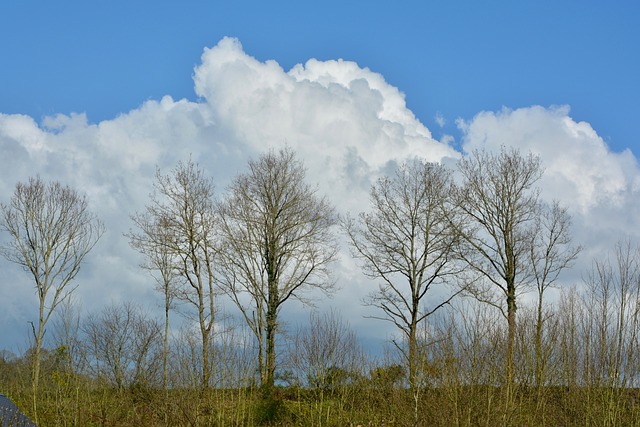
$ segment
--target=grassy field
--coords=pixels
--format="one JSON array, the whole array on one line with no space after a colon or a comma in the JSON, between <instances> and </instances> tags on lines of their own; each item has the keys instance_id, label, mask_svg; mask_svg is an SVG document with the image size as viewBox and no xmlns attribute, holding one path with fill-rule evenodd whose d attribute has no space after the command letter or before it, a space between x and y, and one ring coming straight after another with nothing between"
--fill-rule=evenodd
<instances>
[{"instance_id":1,"label":"grassy field","mask_svg":"<svg viewBox=\"0 0 640 427\"><path fill-rule=\"evenodd\" d=\"M245 426L271 425L288 426L560 426L640 426L640 393L637 389L583 388L572 389L552 387L541 389L519 387L509 401L505 400L505 391L499 387L476 386L443 387L421 390L417 407L415 395L407 389L376 387L370 384L360 384L329 391L294 388L277 388L273 401L263 399L259 390L246 388L200 392L189 390L172 390L165 394L162 390L137 387L124 390L72 382L63 387L49 387L38 396L38 424L43 427L52 426ZM28 388L5 390L11 399L29 415L33 417L31 395Z\"/></svg>"}]
</instances>

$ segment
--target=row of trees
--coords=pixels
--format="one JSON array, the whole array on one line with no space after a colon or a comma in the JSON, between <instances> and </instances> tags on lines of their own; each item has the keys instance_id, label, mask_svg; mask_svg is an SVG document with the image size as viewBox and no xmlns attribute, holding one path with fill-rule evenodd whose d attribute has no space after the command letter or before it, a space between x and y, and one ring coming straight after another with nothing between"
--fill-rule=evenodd
<instances>
[{"instance_id":1,"label":"row of trees","mask_svg":"<svg viewBox=\"0 0 640 427\"><path fill-rule=\"evenodd\" d=\"M193 162L180 163L169 176L157 171L155 191L145 211L132 216L139 230L129 233L131 245L145 255L147 260L146 268L157 272L159 287L165 295L165 338L168 330L170 302L175 298L195 309L201 337L202 361L201 388L206 389L210 384L211 368L209 352L213 330L216 324L216 297L219 292L230 297L240 311L257 344L257 359L260 381L266 396L272 396L276 367L276 339L278 331L278 317L284 303L291 299L304 300L304 292L313 288L329 292L332 288L329 265L336 255L337 246L331 230L337 219L335 212L326 199L317 196L315 190L305 183L305 170L292 151L288 149L269 153L249 163L249 171L236 177L229 189L229 197L220 203L214 199L214 185Z\"/></svg>"},{"instance_id":2,"label":"row of trees","mask_svg":"<svg viewBox=\"0 0 640 427\"><path fill-rule=\"evenodd\" d=\"M460 295L469 295L496 308L507 322L507 335L504 361L506 401L512 400L515 377L516 316L519 295L534 288L537 292L535 355L538 379L543 368L544 293L576 257L580 249L571 245L569 213L556 202L545 204L535 186L543 173L539 158L530 154L523 157L517 150L504 148L498 153L477 151L459 161L457 183L453 172L437 164L413 161L399 167L394 176L380 178L370 189L371 208L356 217L338 217L330 203L305 182L305 169L292 150L271 151L249 162L248 171L235 177L224 200L215 199L214 184L194 162L179 163L167 176L157 170L153 193L145 210L131 216L136 226L128 235L131 245L145 256L145 266L154 276L165 303L163 366L163 386L168 387L169 313L177 301L183 312L194 313L200 339L200 389L211 387L213 337L222 323L217 314L217 297L225 294L235 303L256 343L256 364L264 397L272 400L277 366L276 348L280 311L287 300L305 300L306 291L317 289L329 294L333 289L330 265L339 250L333 227L340 224L365 274L380 284L365 300L379 310L375 316L396 324L403 338L394 341L408 368L408 384L415 400L414 413L417 421L420 393L419 332L427 319ZM34 411L43 328L54 308L74 290L69 286L81 262L103 232L103 226L87 209L86 200L71 189L56 183L47 185L37 178L18 186L9 204L2 206L2 228L10 233L11 243L2 249L7 258L25 267L33 275L40 298L39 329L34 328L35 348L33 376Z\"/></svg>"},{"instance_id":3,"label":"row of trees","mask_svg":"<svg viewBox=\"0 0 640 427\"><path fill-rule=\"evenodd\" d=\"M255 359L256 354L251 337L229 323L215 334L211 349L213 371L210 390L200 391L199 337L191 327L173 333L169 345L167 393L162 391L162 368L163 342L161 322L134 305L108 306L99 312L81 316L76 306L64 304L49 329L52 347L44 349L39 405L41 425L147 425L258 425L271 418L278 425L478 425L569 425L620 426L639 425L638 382L640 371L638 324L640 317L640 253L636 247L624 242L609 256L598 257L579 289L563 289L556 303L545 306L541 359L536 352L536 304L520 303L514 348L514 387L511 400L506 400L506 355L508 326L499 310L472 298L457 298L420 326L417 335L417 384L422 393L417 397L407 388L408 374L404 360L392 347L383 356L373 357L361 348L353 331L338 313L312 314L308 323L284 332L286 341L280 348L276 393L278 405L270 408L260 394ZM7 352L0 354L0 382L5 393L21 406L29 397L27 386L32 351L17 358Z\"/></svg>"}]
</instances>

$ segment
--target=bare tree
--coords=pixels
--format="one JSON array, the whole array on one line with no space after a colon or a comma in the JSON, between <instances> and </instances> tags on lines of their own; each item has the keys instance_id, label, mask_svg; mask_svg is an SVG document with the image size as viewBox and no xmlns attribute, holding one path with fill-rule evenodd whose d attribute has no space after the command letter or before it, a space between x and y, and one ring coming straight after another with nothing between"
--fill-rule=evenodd
<instances>
[{"instance_id":1,"label":"bare tree","mask_svg":"<svg viewBox=\"0 0 640 427\"><path fill-rule=\"evenodd\" d=\"M196 311L196 319L200 330L202 366L201 385L204 390L210 386L211 370L211 342L215 320L215 281L213 264L215 256L215 231L216 227L213 183L196 164L190 160L186 163L180 162L170 175L162 175L158 169L156 173L155 191L144 214L133 218L141 230L140 234L130 236L135 247L146 255L151 267L160 273L159 282L165 296L165 310L170 306L173 295ZM167 334L167 323L165 323L165 342ZM165 322L169 313L165 311ZM173 281L177 275L179 280Z\"/></svg>"},{"instance_id":2,"label":"bare tree","mask_svg":"<svg viewBox=\"0 0 640 427\"><path fill-rule=\"evenodd\" d=\"M361 213L357 220L348 218L342 222L355 256L361 260L364 273L370 278L383 280L378 290L370 295L366 302L382 311L383 316L377 318L393 322L401 331L407 343L408 351L396 344L408 361L410 386L414 392L417 385L418 352L417 339L418 327L426 318L451 301L464 287L455 285L462 274L462 264L457 253L460 247L457 228L452 225L455 217L449 198L451 187L451 173L441 165L416 161L400 166L393 178L387 177L381 178L370 190L370 199L372 208L369 213Z\"/></svg>"},{"instance_id":3,"label":"bare tree","mask_svg":"<svg viewBox=\"0 0 640 427\"><path fill-rule=\"evenodd\" d=\"M585 280L587 290L584 303L588 311L587 333L591 342L589 346L589 380L597 387L603 386L608 388L629 387L631 381L637 380L639 343L638 326L640 326L640 248L630 240L626 239L617 243L612 260L611 255L594 259L592 267Z\"/></svg>"},{"instance_id":4,"label":"bare tree","mask_svg":"<svg viewBox=\"0 0 640 427\"><path fill-rule=\"evenodd\" d=\"M584 410L586 420L604 425L619 425L632 423L623 420L628 398L628 391L637 387L640 376L639 354L640 344L639 328L640 324L640 248L629 239L624 239L616 244L614 253L594 259L592 267L585 278L586 291L580 304L579 334L581 342L577 345L579 357L580 383L586 393L587 404Z\"/></svg>"},{"instance_id":5,"label":"bare tree","mask_svg":"<svg viewBox=\"0 0 640 427\"><path fill-rule=\"evenodd\" d=\"M321 315L314 311L309 316L309 325L304 328L298 328L289 346L287 360L289 365L299 377L304 375L304 382L322 393L339 387L350 381L355 381L364 375L364 354L357 341L356 335L351 329L348 323L343 320L339 314L332 310Z\"/></svg>"},{"instance_id":6,"label":"bare tree","mask_svg":"<svg viewBox=\"0 0 640 427\"><path fill-rule=\"evenodd\" d=\"M66 364L64 368L66 372L75 374L82 371L83 367L84 355L80 337L81 319L80 307L72 297L67 299L62 303L53 320L53 340L57 349L64 349L64 356L63 360Z\"/></svg>"},{"instance_id":7,"label":"bare tree","mask_svg":"<svg viewBox=\"0 0 640 427\"><path fill-rule=\"evenodd\" d=\"M309 405L309 415L305 417L306 424L326 424L327 397L338 411L345 411L351 402L358 396L363 396L361 386L367 375L369 365L367 357L359 344L355 333L337 311L331 310L322 314L312 310L309 316L309 323L305 326L298 326L288 343L286 365L292 374L292 379L296 385L307 387L314 392L315 404Z\"/></svg>"},{"instance_id":8,"label":"bare tree","mask_svg":"<svg viewBox=\"0 0 640 427\"><path fill-rule=\"evenodd\" d=\"M333 284L330 280L328 265L335 257L337 249L331 230L336 220L333 208L326 199L318 197L315 190L305 183L305 168L290 149L284 149L277 152L271 151L257 159L249 162L249 171L236 177L230 187L228 197L221 207L221 231L223 236L220 267L222 284L242 313L247 324L257 339L261 385L267 396L271 396L276 366L276 336L278 329L278 315L284 303L292 299L304 300L304 292L313 289L331 292Z\"/></svg>"},{"instance_id":9,"label":"bare tree","mask_svg":"<svg viewBox=\"0 0 640 427\"><path fill-rule=\"evenodd\" d=\"M21 266L33 276L39 301L39 310L37 326L32 325L34 340L34 357L32 379L34 399L34 413L38 414L35 407L35 397L38 388L40 368L40 356L46 324L57 306L67 298L76 287L69 285L78 274L82 262L104 232L104 226L90 211L86 197L75 190L58 182L45 183L40 177L30 178L28 183L18 183L8 204L0 204L2 215L0 228L10 235L10 241L0 249L5 258Z\"/></svg>"},{"instance_id":10,"label":"bare tree","mask_svg":"<svg viewBox=\"0 0 640 427\"><path fill-rule=\"evenodd\" d=\"M478 298L497 307L507 320L508 330L506 357L507 390L509 395L514 375L514 347L516 328L517 295L531 283L532 275L530 260L531 242L535 236L535 227L539 209L539 191L533 187L543 174L540 159L532 154L523 157L517 149L502 148L497 154L486 151L475 151L458 163L463 182L457 191L457 203L465 217L460 230L461 236L473 249L472 255L466 258L468 265L487 281L488 287L477 294Z\"/></svg>"},{"instance_id":11,"label":"bare tree","mask_svg":"<svg viewBox=\"0 0 640 427\"><path fill-rule=\"evenodd\" d=\"M90 315L85 321L82 328L85 339L89 361L89 368L95 376L105 378L119 389L136 385L147 386L157 384L156 380L158 371L159 343L161 332L159 324L154 320L148 318L136 304L126 303L120 306L112 305L107 307L97 315Z\"/></svg>"},{"instance_id":12,"label":"bare tree","mask_svg":"<svg viewBox=\"0 0 640 427\"><path fill-rule=\"evenodd\" d=\"M163 293L165 315L163 345L163 389L168 393L167 385L168 375L169 327L169 314L176 291L176 282L178 275L177 257L173 251L174 245L171 244L172 231L167 220L153 215L154 208L150 206L146 212L133 215L132 219L138 228L138 232L129 232L130 245L139 252L144 255L146 259L142 267L150 271L156 282L156 289Z\"/></svg>"},{"instance_id":13,"label":"bare tree","mask_svg":"<svg viewBox=\"0 0 640 427\"><path fill-rule=\"evenodd\" d=\"M537 302L535 332L535 373L536 383L539 394L544 381L545 363L542 347L544 325L545 321L544 310L544 294L547 289L555 285L561 272L571 266L581 250L581 246L571 246L571 236L570 232L571 218L566 209L560 206L555 200L551 205L539 203L540 213L536 219L533 237L530 241L530 262L537 293Z\"/></svg>"}]
</instances>

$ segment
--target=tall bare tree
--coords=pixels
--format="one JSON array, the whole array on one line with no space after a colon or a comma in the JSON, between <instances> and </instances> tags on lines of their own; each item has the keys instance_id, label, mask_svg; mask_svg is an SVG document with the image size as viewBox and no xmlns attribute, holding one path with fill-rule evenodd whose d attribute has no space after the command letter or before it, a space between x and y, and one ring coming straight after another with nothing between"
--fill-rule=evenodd
<instances>
[{"instance_id":1,"label":"tall bare tree","mask_svg":"<svg viewBox=\"0 0 640 427\"><path fill-rule=\"evenodd\" d=\"M408 362L410 387L415 390L417 383L418 354L417 337L418 327L426 318L451 301L464 288L456 284L462 273L462 264L458 254L460 247L458 229L451 224L455 217L449 198L452 183L450 171L438 164L415 161L399 167L394 176L381 178L370 190L371 212L361 213L357 219L348 218L342 222L355 256L361 260L364 273L370 278L383 280L377 291L370 294L366 302L382 311L383 316L378 318L392 322L401 330L406 340L408 350L397 344ZM439 287L441 292L433 293Z\"/></svg>"},{"instance_id":2,"label":"tall bare tree","mask_svg":"<svg viewBox=\"0 0 640 427\"><path fill-rule=\"evenodd\" d=\"M545 318L544 313L544 295L546 290L555 285L561 272L570 267L581 250L581 246L572 246L570 229L571 225L571 217L565 208L555 201L550 205L543 203L538 204L540 210L535 222L533 237L530 241L530 263L537 294L537 301L535 335L535 371L536 383L539 394L543 385L546 360L542 347Z\"/></svg>"},{"instance_id":3,"label":"tall bare tree","mask_svg":"<svg viewBox=\"0 0 640 427\"><path fill-rule=\"evenodd\" d=\"M249 171L236 177L229 189L229 195L221 207L221 231L223 236L220 267L223 286L241 311L247 324L257 339L261 385L267 396L271 396L276 368L276 336L278 329L278 316L283 304L291 299L305 300L304 292L313 289L330 292L333 287L328 268L336 253L336 244L331 230L336 221L334 210L327 200L317 196L316 190L305 183L305 169L292 150L287 148L277 152L271 151L249 162Z\"/></svg>"},{"instance_id":4,"label":"tall bare tree","mask_svg":"<svg viewBox=\"0 0 640 427\"><path fill-rule=\"evenodd\" d=\"M153 215L153 208L145 212L133 215L132 219L138 229L137 233L132 231L127 234L130 240L130 245L146 257L142 267L150 271L156 282L156 289L163 293L165 315L163 345L163 389L168 393L167 383L168 379L167 371L169 344L169 316L176 290L178 274L177 256L173 251L174 247L171 243L172 231L167 221Z\"/></svg>"},{"instance_id":5,"label":"tall bare tree","mask_svg":"<svg viewBox=\"0 0 640 427\"><path fill-rule=\"evenodd\" d=\"M39 301L38 326L32 325L34 340L34 353L32 379L34 399L34 411L36 415L35 398L38 388L40 369L40 358L46 324L57 306L66 299L77 288L70 285L78 273L82 262L104 232L104 226L90 210L86 197L70 187L57 182L46 183L39 177L29 179L28 183L18 183L8 204L0 204L2 214L0 228L9 234L10 238L9 242L0 248L5 258L21 266L33 276Z\"/></svg>"},{"instance_id":6,"label":"tall bare tree","mask_svg":"<svg viewBox=\"0 0 640 427\"><path fill-rule=\"evenodd\" d=\"M460 160L459 167L463 182L456 192L458 205L464 216L460 232L462 237L473 249L473 255L466 258L469 266L483 278L489 286L478 293L478 298L498 308L507 320L508 330L506 356L507 392L511 390L514 374L514 346L516 331L517 296L531 283L532 275L530 259L531 243L535 236L536 221L539 210L539 190L534 186L543 173L539 157L532 154L524 156L516 149L502 147L499 153L476 151Z\"/></svg>"},{"instance_id":7,"label":"tall bare tree","mask_svg":"<svg viewBox=\"0 0 640 427\"><path fill-rule=\"evenodd\" d=\"M202 365L201 385L204 390L210 386L211 372L211 359L210 355L213 330L215 322L215 280L214 273L216 220L213 183L195 163L190 160L186 163L180 162L170 174L164 175L158 170L156 174L155 190L144 214L134 218L141 230L141 234L131 236L133 245L143 252L156 270L160 272L160 281L165 297L165 303L169 304L172 296L185 303L197 312L196 318L200 333ZM173 286L174 276L178 278Z\"/></svg>"}]
</instances>

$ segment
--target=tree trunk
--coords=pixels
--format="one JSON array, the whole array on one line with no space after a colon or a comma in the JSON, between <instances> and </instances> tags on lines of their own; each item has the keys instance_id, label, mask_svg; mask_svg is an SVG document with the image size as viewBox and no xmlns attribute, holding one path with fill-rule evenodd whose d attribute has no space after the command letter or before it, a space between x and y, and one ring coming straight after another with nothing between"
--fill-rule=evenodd
<instances>
[{"instance_id":1,"label":"tree trunk","mask_svg":"<svg viewBox=\"0 0 640 427\"><path fill-rule=\"evenodd\" d=\"M266 398L273 398L273 390L275 383L275 369L276 363L275 340L277 326L276 309L270 306L267 312L266 321L266 378L262 385L264 396Z\"/></svg>"},{"instance_id":2,"label":"tree trunk","mask_svg":"<svg viewBox=\"0 0 640 427\"><path fill-rule=\"evenodd\" d=\"M259 377L261 385L266 383L266 378L267 374L266 370L265 353L265 341L264 337L265 331L260 328L258 338L258 357Z\"/></svg>"},{"instance_id":3,"label":"tree trunk","mask_svg":"<svg viewBox=\"0 0 640 427\"><path fill-rule=\"evenodd\" d=\"M199 320L202 338L202 390L206 390L209 388L210 378L209 354L210 328L207 324L206 317L204 311L204 304L202 292L201 290L199 293Z\"/></svg>"},{"instance_id":4,"label":"tree trunk","mask_svg":"<svg viewBox=\"0 0 640 427\"><path fill-rule=\"evenodd\" d=\"M508 332L507 353L506 357L507 369L507 377L506 381L507 391L507 402L509 402L512 396L513 388L515 378L515 363L514 356L516 332L516 310L517 308L516 303L515 286L511 283L508 287L507 302L507 312Z\"/></svg>"},{"instance_id":5,"label":"tree trunk","mask_svg":"<svg viewBox=\"0 0 640 427\"><path fill-rule=\"evenodd\" d=\"M202 360L203 365L202 370L202 389L206 391L209 387L210 379L209 354L209 331L203 331L202 338L202 356L203 362Z\"/></svg>"},{"instance_id":6,"label":"tree trunk","mask_svg":"<svg viewBox=\"0 0 640 427\"><path fill-rule=\"evenodd\" d=\"M276 363L275 344L275 340L277 325L277 313L279 298L279 288L275 244L276 238L270 235L273 233L273 227L268 227L268 236L266 239L266 263L268 297L266 319L266 381L262 384L264 397L267 399L273 399L273 389L275 382L275 369Z\"/></svg>"},{"instance_id":7,"label":"tree trunk","mask_svg":"<svg viewBox=\"0 0 640 427\"><path fill-rule=\"evenodd\" d=\"M169 298L167 294L165 297L165 328L164 332L163 353L163 388L165 392L165 396L168 392L168 388L167 383L168 383L167 374L168 345L169 321Z\"/></svg>"},{"instance_id":8,"label":"tree trunk","mask_svg":"<svg viewBox=\"0 0 640 427\"><path fill-rule=\"evenodd\" d=\"M44 300L41 300L40 305L40 313L38 327L37 331L34 330L34 340L35 338L32 371L32 382L33 414L34 422L38 423L37 408L37 398L39 386L40 369L41 361L41 350L43 341L45 320L44 317Z\"/></svg>"},{"instance_id":9,"label":"tree trunk","mask_svg":"<svg viewBox=\"0 0 640 427\"><path fill-rule=\"evenodd\" d=\"M539 293L537 311L535 343L535 383L538 391L538 395L540 398L540 392L544 381L543 374L544 367L543 364L542 338L543 324L543 308L542 293Z\"/></svg>"},{"instance_id":10,"label":"tree trunk","mask_svg":"<svg viewBox=\"0 0 640 427\"><path fill-rule=\"evenodd\" d=\"M169 318L169 314L170 302L168 293L165 293L165 328L164 332L163 353L163 386L165 403L164 406L164 422L166 426L168 419L168 406L169 402L168 381L167 369L168 349Z\"/></svg>"},{"instance_id":11,"label":"tree trunk","mask_svg":"<svg viewBox=\"0 0 640 427\"><path fill-rule=\"evenodd\" d=\"M410 326L408 341L408 347L409 382L410 388L413 392L418 387L417 380L417 358L418 354L416 332L416 325L414 324Z\"/></svg>"},{"instance_id":12,"label":"tree trunk","mask_svg":"<svg viewBox=\"0 0 640 427\"><path fill-rule=\"evenodd\" d=\"M414 421L416 425L418 425L419 411L419 404L420 390L417 378L417 368L418 370L417 361L418 353L416 332L417 326L416 317L417 311L412 312L412 320L409 332L409 353L408 357L409 367L409 384L411 393L414 399Z\"/></svg>"}]
</instances>

